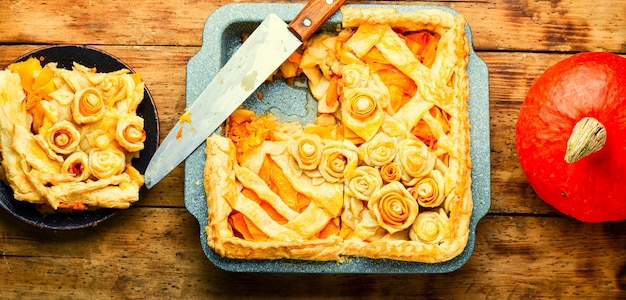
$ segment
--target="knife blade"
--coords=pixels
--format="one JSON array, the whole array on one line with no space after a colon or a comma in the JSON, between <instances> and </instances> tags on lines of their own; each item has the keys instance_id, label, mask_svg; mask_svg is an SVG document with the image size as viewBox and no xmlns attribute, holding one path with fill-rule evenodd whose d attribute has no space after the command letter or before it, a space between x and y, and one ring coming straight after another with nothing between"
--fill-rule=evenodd
<instances>
[{"instance_id":1,"label":"knife blade","mask_svg":"<svg viewBox=\"0 0 626 300\"><path fill-rule=\"evenodd\" d=\"M149 190L183 161L217 129L272 73L342 5L346 0L310 0L292 21L288 25L280 18L273 14L268 15L225 64L195 100L186 109L186 118L181 117L168 134L151 159L145 173L145 185Z\"/></svg>"}]
</instances>

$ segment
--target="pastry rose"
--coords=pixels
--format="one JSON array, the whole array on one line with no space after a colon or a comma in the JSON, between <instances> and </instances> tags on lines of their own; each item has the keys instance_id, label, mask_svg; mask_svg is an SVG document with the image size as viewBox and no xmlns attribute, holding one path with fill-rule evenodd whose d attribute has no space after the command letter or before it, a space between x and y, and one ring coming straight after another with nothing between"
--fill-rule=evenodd
<instances>
[{"instance_id":1,"label":"pastry rose","mask_svg":"<svg viewBox=\"0 0 626 300\"><path fill-rule=\"evenodd\" d=\"M417 217L409 232L409 236L411 240L418 241L428 244L437 244L441 242L449 232L449 223L448 218L443 209L439 209L434 211L421 212Z\"/></svg>"},{"instance_id":2,"label":"pastry rose","mask_svg":"<svg viewBox=\"0 0 626 300\"><path fill-rule=\"evenodd\" d=\"M80 133L72 123L68 121L63 120L56 123L50 127L47 131L45 135L46 142L52 150L59 154L68 154L72 153L76 149L79 144L81 137Z\"/></svg>"},{"instance_id":3,"label":"pastry rose","mask_svg":"<svg viewBox=\"0 0 626 300\"><path fill-rule=\"evenodd\" d=\"M90 177L91 173L88 165L89 157L85 152L79 151L73 153L64 160L61 167L61 173L65 173L73 175L74 179L77 181L84 181Z\"/></svg>"},{"instance_id":4,"label":"pastry rose","mask_svg":"<svg viewBox=\"0 0 626 300\"><path fill-rule=\"evenodd\" d=\"M378 131L382 124L384 119L384 113L382 108L377 101L383 96L376 91L366 88L356 88L352 89L344 89L344 100L342 103L342 120L345 126L349 128L366 141L371 140Z\"/></svg>"},{"instance_id":5,"label":"pastry rose","mask_svg":"<svg viewBox=\"0 0 626 300\"><path fill-rule=\"evenodd\" d=\"M355 64L348 64L343 66L342 71L342 75L341 79L343 84L343 88L349 88L365 87L369 80L369 69L367 65Z\"/></svg>"},{"instance_id":6,"label":"pastry rose","mask_svg":"<svg viewBox=\"0 0 626 300\"><path fill-rule=\"evenodd\" d=\"M102 92L103 97L108 105L112 106L116 102L121 100L127 97L127 93L133 91L132 87L128 87L128 80L124 77L121 76L123 75L122 71L127 72L129 71L123 69L117 72L113 72L106 75L100 83L98 87Z\"/></svg>"},{"instance_id":7,"label":"pastry rose","mask_svg":"<svg viewBox=\"0 0 626 300\"><path fill-rule=\"evenodd\" d=\"M442 204L444 200L444 190L445 192L444 178L440 171L436 170L432 170L429 176L423 178L418 181L414 186L409 188L408 190L411 194L417 201L420 206L424 207L436 207Z\"/></svg>"},{"instance_id":8,"label":"pastry rose","mask_svg":"<svg viewBox=\"0 0 626 300\"><path fill-rule=\"evenodd\" d=\"M322 155L323 147L321 138L319 136L312 134L305 134L300 137L292 141L288 147L288 151L296 161L300 169L305 170L313 170L317 168L322 159Z\"/></svg>"},{"instance_id":9,"label":"pastry rose","mask_svg":"<svg viewBox=\"0 0 626 300\"><path fill-rule=\"evenodd\" d=\"M85 137L81 143L81 149L86 152L88 152L92 148L105 149L109 147L112 139L105 130L101 129L97 129L90 132L84 133Z\"/></svg>"},{"instance_id":10,"label":"pastry rose","mask_svg":"<svg viewBox=\"0 0 626 300\"><path fill-rule=\"evenodd\" d=\"M359 155L362 160L368 165L373 166L382 166L392 161L395 156L397 151L396 146L396 140L384 133L380 132L375 135L371 140L362 144L359 148Z\"/></svg>"},{"instance_id":11,"label":"pastry rose","mask_svg":"<svg viewBox=\"0 0 626 300\"><path fill-rule=\"evenodd\" d=\"M407 183L412 182L416 179L426 176L433 168L436 162L437 157L429 151L428 146L419 140L406 138L398 143L398 152L396 156L396 161L400 166L402 170L402 181L408 185L413 185Z\"/></svg>"},{"instance_id":12,"label":"pastry rose","mask_svg":"<svg viewBox=\"0 0 626 300\"><path fill-rule=\"evenodd\" d=\"M388 183L394 181L398 181L401 179L402 171L400 167L397 163L393 162L391 162L384 165L380 168L380 173L382 180L386 183Z\"/></svg>"},{"instance_id":13,"label":"pastry rose","mask_svg":"<svg viewBox=\"0 0 626 300\"><path fill-rule=\"evenodd\" d=\"M123 152L112 147L105 149L92 148L89 153L89 166L93 175L99 179L104 179L121 173L124 171L126 164L125 159L125 155Z\"/></svg>"},{"instance_id":14,"label":"pastry rose","mask_svg":"<svg viewBox=\"0 0 626 300\"><path fill-rule=\"evenodd\" d=\"M127 114L120 117L117 123L116 132L116 138L120 146L126 150L130 152L136 152L142 150L144 147L144 142L146 138L146 133L144 130L144 122L143 118L133 114Z\"/></svg>"},{"instance_id":15,"label":"pastry rose","mask_svg":"<svg viewBox=\"0 0 626 300\"><path fill-rule=\"evenodd\" d=\"M75 93L72 105L72 112L75 122L79 124L92 123L101 119L104 114L104 110L105 108L101 93L96 89L91 87L80 90Z\"/></svg>"},{"instance_id":16,"label":"pastry rose","mask_svg":"<svg viewBox=\"0 0 626 300\"><path fill-rule=\"evenodd\" d=\"M375 216L380 226L392 234L399 231L409 228L413 223L418 215L419 207L414 199L400 182L395 181L384 186L372 195L368 203L368 208Z\"/></svg>"},{"instance_id":17,"label":"pastry rose","mask_svg":"<svg viewBox=\"0 0 626 300\"><path fill-rule=\"evenodd\" d=\"M360 200L367 201L371 195L382 187L382 180L379 173L377 169L367 166L360 166L355 169L355 171L348 175L346 179L346 193Z\"/></svg>"},{"instance_id":18,"label":"pastry rose","mask_svg":"<svg viewBox=\"0 0 626 300\"><path fill-rule=\"evenodd\" d=\"M357 148L353 144L330 141L325 144L322 154L322 158L318 169L325 180L332 183L342 181L347 174L352 173L356 168L358 164L358 159Z\"/></svg>"}]
</instances>

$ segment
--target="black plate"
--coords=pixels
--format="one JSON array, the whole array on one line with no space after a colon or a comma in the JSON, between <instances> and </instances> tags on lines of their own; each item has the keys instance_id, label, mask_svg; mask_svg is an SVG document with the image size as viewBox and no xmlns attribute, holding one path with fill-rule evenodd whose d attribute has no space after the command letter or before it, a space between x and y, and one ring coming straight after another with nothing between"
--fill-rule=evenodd
<instances>
[{"instance_id":1,"label":"black plate","mask_svg":"<svg viewBox=\"0 0 626 300\"><path fill-rule=\"evenodd\" d=\"M34 204L15 200L11 188L0 180L0 205L18 219L26 223L37 227L56 230L69 230L95 226L108 219L116 213L117 209L100 209L88 211L76 211L69 213L42 214L36 209ZM110 72L125 68L133 72L131 68L113 56L103 51L85 46L63 45L42 48L26 54L18 58L14 62L24 61L31 57L39 59L43 65L52 62L57 62L59 68L72 69L73 61L88 67L95 67L98 72ZM159 125L157 112L151 95L146 86L144 90L144 98L137 108L137 114L144 119L144 129L146 133L146 139L144 143L144 149L140 151L140 157L132 160L132 165L143 174L159 143Z\"/></svg>"}]
</instances>

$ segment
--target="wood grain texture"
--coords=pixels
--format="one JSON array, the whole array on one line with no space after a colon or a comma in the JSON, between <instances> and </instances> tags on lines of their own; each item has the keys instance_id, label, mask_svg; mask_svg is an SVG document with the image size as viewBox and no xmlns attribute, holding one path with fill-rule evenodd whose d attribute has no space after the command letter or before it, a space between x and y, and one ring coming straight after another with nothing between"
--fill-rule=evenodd
<instances>
[{"instance_id":1,"label":"wood grain texture","mask_svg":"<svg viewBox=\"0 0 626 300\"><path fill-rule=\"evenodd\" d=\"M82 0L78 1L14 1L4 0L0 10L0 43L46 44L73 43L80 44L201 46L202 28L207 17L217 8L228 3L227 1L191 1L180 0L166 1L158 0L136 1L115 0L107 1ZM448 6L462 13L469 22L475 35L474 44L478 50L539 51L591 51L600 50L626 53L626 10L626 0L610 1L610 5L600 5L596 2L569 0L544 1L540 0L492 0L488 1L443 1L439 2L387 1L377 2L400 5L439 5ZM346 3L378 3L375 1L349 1ZM252 0L247 2L267 2L263 0ZM275 1L303 3L305 1Z\"/></svg>"},{"instance_id":2,"label":"wood grain texture","mask_svg":"<svg viewBox=\"0 0 626 300\"><path fill-rule=\"evenodd\" d=\"M117 215L114 221L80 232L40 232L29 227L12 225L4 212L0 213L0 236L3 244L0 274L4 274L1 294L7 298L31 298L44 296L48 299L102 297L180 299L242 297L269 298L277 296L300 299L307 297L338 299L379 299L384 296L400 299L418 295L431 298L451 299L458 298L491 299L583 296L588 297L626 297L626 246L626 234L624 222L607 224L584 224L571 219L558 217L530 217L488 216L479 224L475 251L467 264L452 274L394 274L390 275L358 274L269 274L231 273L217 269L207 260L199 245L199 236L195 221L182 209L132 208Z\"/></svg>"},{"instance_id":3,"label":"wood grain texture","mask_svg":"<svg viewBox=\"0 0 626 300\"><path fill-rule=\"evenodd\" d=\"M129 299L295 298L350 299L409 298L472 299L599 298L626 298L626 222L586 224L562 215L539 199L528 184L518 162L514 139L518 112L528 88L546 68L576 51L605 50L626 55L626 0L592 2L569 0L497 0L421 2L395 1L358 1L364 3L408 5L424 4L449 6L462 13L472 27L475 50L488 65L490 76L490 106L492 205L489 213L478 225L474 253L466 265L451 274L245 274L225 272L212 265L200 248L198 222L184 209L183 186L184 173L182 164L151 190L142 192L140 201L97 227L71 232L42 231L19 222L0 210L0 299L66 299L70 298ZM216 9L230 1L157 0L135 1L112 0L108 1L14 1L0 0L0 67L4 67L22 54L48 44L88 44L115 55L141 75L153 96L160 120L161 138L165 137L185 108L186 63L199 49L205 20Z\"/></svg>"}]
</instances>

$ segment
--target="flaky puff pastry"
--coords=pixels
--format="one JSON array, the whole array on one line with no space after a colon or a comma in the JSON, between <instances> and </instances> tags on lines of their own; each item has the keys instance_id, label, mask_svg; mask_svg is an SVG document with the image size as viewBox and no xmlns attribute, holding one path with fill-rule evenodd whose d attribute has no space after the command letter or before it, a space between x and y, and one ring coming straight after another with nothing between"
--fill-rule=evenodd
<instances>
[{"instance_id":1,"label":"flaky puff pastry","mask_svg":"<svg viewBox=\"0 0 626 300\"><path fill-rule=\"evenodd\" d=\"M320 103L326 101L331 88L336 88L341 104L333 114L318 112L324 119L337 118L325 123L341 134L331 136L318 130L305 132L314 127L309 124L281 131L274 128L264 131L254 130L254 135L236 134L236 141L255 140L255 145L242 154L228 136L213 135L207 139L207 158L204 175L209 217L209 245L220 255L233 258L258 259L291 258L313 260L341 260L348 255L431 263L448 261L461 253L467 244L472 207L468 103L469 89L466 70L469 48L465 34L465 19L441 10L424 10L398 14L395 9L366 9L343 7L343 30L336 35L325 33L316 37L304 47L301 66L308 78L312 94ZM267 160L279 167L286 180L281 182L311 199L304 207L297 207L267 181ZM409 40L424 33L431 38L426 44L433 52L420 56L418 47ZM338 216L340 220L338 231L321 228L333 223ZM332 80L337 81L337 87L329 87ZM320 237L319 231L329 233Z\"/></svg>"},{"instance_id":2,"label":"flaky puff pastry","mask_svg":"<svg viewBox=\"0 0 626 300\"><path fill-rule=\"evenodd\" d=\"M359 27L363 25L374 28L378 39L364 47L373 47L396 68L412 80L417 85L417 91L410 100L388 115L382 125L380 132L397 139L398 154L395 160L401 172L400 179L421 209L410 230L396 233L374 229L370 217L360 219L362 224L369 224L369 236L363 240L363 226L353 220L351 226L358 229L347 235L343 247L343 254L376 258L387 258L432 263L450 260L460 254L467 244L472 207L471 184L471 169L468 107L469 87L466 69L469 52L469 47L465 33L465 20L461 15L455 16L441 10L423 10L405 13L396 13L395 9L363 9L352 7L342 7L343 27ZM427 31L439 36L434 59L431 66L426 66L414 55L398 33ZM425 242L421 237L431 234L432 226L422 220L427 216L440 215L436 241ZM362 216L367 214L367 201L355 204ZM353 53L358 57L364 50L356 49ZM351 47L363 47L363 44L352 44ZM343 209L355 211L350 206ZM428 128L426 135L421 128ZM422 159L424 164L415 164ZM349 205L355 201L345 201ZM425 200L429 196L434 199Z\"/></svg>"},{"instance_id":3,"label":"flaky puff pastry","mask_svg":"<svg viewBox=\"0 0 626 300\"><path fill-rule=\"evenodd\" d=\"M5 181L11 186L15 199L43 205L45 211L49 207L56 209L126 208L139 199L139 190L143 183L143 176L131 164L131 159L138 156L138 151L142 149L145 136L143 129L143 119L136 115L137 105L143 100L144 84L137 75L130 75L126 69L110 73L99 73L94 69L74 63L72 70L62 69L51 63L42 67L38 59L32 58L23 62L15 63L0 73L0 150Z\"/></svg>"},{"instance_id":4,"label":"flaky puff pastry","mask_svg":"<svg viewBox=\"0 0 626 300\"><path fill-rule=\"evenodd\" d=\"M288 258L322 260L340 260L341 240L337 235L322 239L310 239L312 235L320 231L331 218L338 216L339 212L336 205L328 205L324 200L341 200L341 190L336 188L336 184L327 184L316 189L305 179L300 180L292 174L294 181L298 181L302 192L318 200L313 200L303 212L295 212L284 203L263 181L255 172L248 167L242 166L237 162L235 146L230 139L214 134L207 139L206 151L207 159L204 171L204 186L207 198L209 224L206 228L209 246L222 256L233 258L256 259L269 259ZM236 236L228 221L229 217L235 210L245 215L270 238L266 241L249 241ZM258 203L246 197L241 191L244 186L253 190L288 221L284 224L280 224L269 216ZM278 160L287 153L286 146L279 146L275 149L259 149L257 155L261 156L272 155Z\"/></svg>"}]
</instances>

